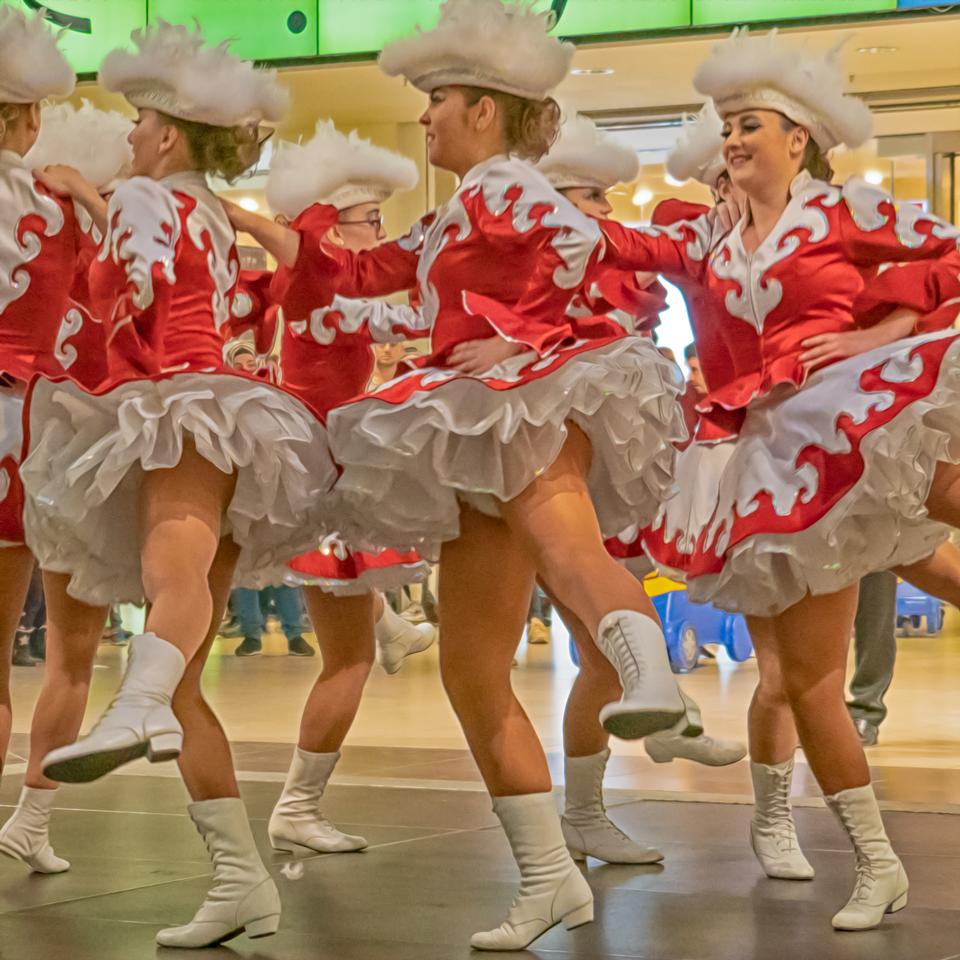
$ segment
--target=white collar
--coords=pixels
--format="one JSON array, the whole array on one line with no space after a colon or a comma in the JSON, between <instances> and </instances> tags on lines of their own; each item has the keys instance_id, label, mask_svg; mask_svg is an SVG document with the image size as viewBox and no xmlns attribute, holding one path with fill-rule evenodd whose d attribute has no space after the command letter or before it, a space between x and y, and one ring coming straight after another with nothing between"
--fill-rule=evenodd
<instances>
[{"instance_id":1,"label":"white collar","mask_svg":"<svg viewBox=\"0 0 960 960\"><path fill-rule=\"evenodd\" d=\"M489 169L499 163L505 162L509 160L509 156L505 154L496 154L474 165L463 177L461 183L461 187L479 181Z\"/></svg>"},{"instance_id":2,"label":"white collar","mask_svg":"<svg viewBox=\"0 0 960 960\"><path fill-rule=\"evenodd\" d=\"M11 150L0 150L0 163L8 166L25 167L26 165L24 159L21 155Z\"/></svg>"}]
</instances>

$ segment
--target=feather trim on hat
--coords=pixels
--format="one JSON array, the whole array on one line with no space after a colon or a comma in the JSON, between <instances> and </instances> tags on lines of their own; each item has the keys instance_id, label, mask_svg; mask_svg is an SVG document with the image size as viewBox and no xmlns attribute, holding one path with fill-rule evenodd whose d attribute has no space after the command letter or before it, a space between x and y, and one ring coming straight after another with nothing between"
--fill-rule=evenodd
<instances>
[{"instance_id":1,"label":"feather trim on hat","mask_svg":"<svg viewBox=\"0 0 960 960\"><path fill-rule=\"evenodd\" d=\"M666 169L671 176L680 181L693 179L714 188L720 175L725 169L725 162L722 154L723 140L721 134L723 123L712 102L708 102L696 117L685 118L683 130L676 144L666 158Z\"/></svg>"},{"instance_id":2,"label":"feather trim on hat","mask_svg":"<svg viewBox=\"0 0 960 960\"><path fill-rule=\"evenodd\" d=\"M424 93L445 85L468 85L497 90L536 100L543 100L567 76L574 51L573 45L548 36L553 24L553 13L536 11L529 0L444 0L437 27L386 45L379 57L380 68L389 76L402 75Z\"/></svg>"},{"instance_id":3,"label":"feather trim on hat","mask_svg":"<svg viewBox=\"0 0 960 960\"><path fill-rule=\"evenodd\" d=\"M825 152L842 143L854 149L866 142L872 134L873 122L869 108L861 99L845 94L846 80L839 59L839 46L822 54L783 42L774 29L764 36L750 36L746 28L736 29L728 40L714 48L711 58L701 65L694 78L694 85L699 92L712 98L719 114L723 116L749 109L765 109L781 112L794 122L806 127L817 144Z\"/></svg>"},{"instance_id":4,"label":"feather trim on hat","mask_svg":"<svg viewBox=\"0 0 960 960\"><path fill-rule=\"evenodd\" d=\"M76 77L73 69L57 46L60 34L52 31L46 22L42 10L30 15L9 5L0 5L0 103L35 103L51 96L63 97L69 95L75 87Z\"/></svg>"},{"instance_id":5,"label":"feather trim on hat","mask_svg":"<svg viewBox=\"0 0 960 960\"><path fill-rule=\"evenodd\" d=\"M587 117L574 113L562 123L557 141L536 166L557 190L575 187L595 187L607 190L619 183L629 183L638 176L640 165L638 155L631 149L620 144L604 133Z\"/></svg>"},{"instance_id":6,"label":"feather trim on hat","mask_svg":"<svg viewBox=\"0 0 960 960\"><path fill-rule=\"evenodd\" d=\"M220 127L231 127L281 119L288 106L290 96L278 80L276 71L259 69L229 53L226 43L205 47L202 32L159 19L131 35L137 51L119 48L108 53L100 67L99 78L105 89L123 94L133 106L157 110L182 119Z\"/></svg>"},{"instance_id":7,"label":"feather trim on hat","mask_svg":"<svg viewBox=\"0 0 960 960\"><path fill-rule=\"evenodd\" d=\"M68 103L44 107L41 113L41 126L38 140L24 158L30 168L40 168L50 164L63 163L73 166L99 190L124 173L132 161L132 150L127 138L133 127L132 121L120 113L99 110L84 99L79 109Z\"/></svg>"},{"instance_id":8,"label":"feather trim on hat","mask_svg":"<svg viewBox=\"0 0 960 960\"><path fill-rule=\"evenodd\" d=\"M393 192L413 189L418 180L417 168L412 160L360 138L355 130L347 136L338 131L331 120L321 120L317 124L313 137L304 144L285 144L275 153L266 187L266 198L272 210L292 219L313 203L329 203L341 209L367 202L384 202Z\"/></svg>"}]
</instances>

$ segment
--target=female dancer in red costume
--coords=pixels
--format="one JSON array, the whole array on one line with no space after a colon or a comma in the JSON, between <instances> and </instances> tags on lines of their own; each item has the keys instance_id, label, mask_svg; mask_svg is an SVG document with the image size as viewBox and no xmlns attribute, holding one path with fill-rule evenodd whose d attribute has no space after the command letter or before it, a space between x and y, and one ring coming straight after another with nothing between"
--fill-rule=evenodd
<instances>
[{"instance_id":1,"label":"female dancer in red costume","mask_svg":"<svg viewBox=\"0 0 960 960\"><path fill-rule=\"evenodd\" d=\"M857 180L835 188L823 154L838 143L862 144L871 130L868 108L843 94L843 77L833 58L816 58L767 38L759 41L740 36L723 45L697 75L697 88L712 98L724 122L724 156L731 181L746 196L747 213L728 235L717 240L709 217L638 232L606 224L607 263L627 269L658 269L666 274L693 277L703 289L701 322L710 326L710 351L725 357L726 375L703 401L697 439L679 459L680 494L666 504L643 542L656 563L686 578L691 596L751 615L751 630L767 675L778 674L810 766L857 851L857 882L851 899L832 921L838 930L868 929L907 903L907 875L886 839L863 751L842 699L846 658L859 578L874 569L911 563L931 554L946 534L936 520L958 520L952 447L956 406L949 373L960 345L950 331L909 338L809 372L809 339L854 328L853 308L867 275L884 263L956 253L956 230L914 207L897 208L888 197ZM767 730L768 737L786 745L789 731Z\"/></svg>"},{"instance_id":2,"label":"female dancer in red costume","mask_svg":"<svg viewBox=\"0 0 960 960\"><path fill-rule=\"evenodd\" d=\"M234 575L249 587L276 580L288 560L315 542L323 528L318 514L335 477L321 423L301 402L268 384L224 370L221 353L240 273L233 229L205 180L208 170L237 177L258 157L258 123L281 116L287 97L274 76L232 57L223 46L206 47L200 34L160 21L132 36L136 49L111 52L101 66L100 83L123 94L140 112L132 135L134 176L119 186L106 206L91 185L69 168L50 168L45 179L84 204L105 232L103 247L91 271L91 291L109 328L109 378L100 390L85 393L68 382L37 381L31 396L31 449L22 466L29 537L43 567L70 576L70 594L93 603L146 598L151 603L145 633L132 640L127 671L115 699L88 736L45 757L44 773L53 779L85 782L143 754L153 761L177 757L193 801L189 810L215 861L213 888L191 923L158 933L162 945L197 947L220 942L242 932L261 937L276 931L281 909L275 886L259 857L239 795L225 734L200 692L200 675Z\"/></svg>"},{"instance_id":3,"label":"female dancer in red costume","mask_svg":"<svg viewBox=\"0 0 960 960\"><path fill-rule=\"evenodd\" d=\"M574 855L588 855L610 862L650 862L663 856L657 850L631 841L609 821L603 809L602 779L609 756L608 734L596 718L601 707L619 695L619 681L608 660L597 650L583 624L567 609L558 608L577 646L581 667L568 700L564 720L565 784L566 809L561 823ZM640 166L637 154L601 133L590 119L573 114L563 121L557 141L537 166L554 188L585 214L596 219L605 219L613 211L606 193L617 184L635 181ZM652 274L611 271L600 272L575 299L571 310L587 317L603 315L616 319L630 332L647 335L656 327L667 293ZM675 727L643 738L646 751L656 762L668 762L679 756L716 767L740 761L747 751L741 742L717 740L704 734L698 705L681 690L686 712Z\"/></svg>"},{"instance_id":4,"label":"female dancer in red costume","mask_svg":"<svg viewBox=\"0 0 960 960\"><path fill-rule=\"evenodd\" d=\"M524 624L534 573L539 572L555 596L577 615L620 675L624 699L604 706L601 720L615 734L638 737L675 724L684 710L667 662L663 636L643 587L604 552L601 531L612 533L653 510L670 490L674 440L683 435L677 402L679 374L646 339L628 336L617 322L600 317L584 338L585 323L566 311L600 250L600 228L561 197L519 155L539 159L555 135L559 111L547 93L566 75L572 50L547 36L548 20L525 5L491 0L447 0L438 27L385 48L380 63L389 74L402 74L431 96L423 118L431 163L457 173L462 183L450 201L416 225L409 237L360 255L321 247L318 240L336 219L336 211L322 207L301 222L299 233L277 235L274 251L302 280L351 298L417 287L433 350L425 365L330 413L329 429L337 438L339 520L348 542L416 548L430 560L440 556L441 667L445 684L521 868L522 890L500 928L473 936L479 949L520 949L562 918L569 927L592 918L592 894L566 851L542 748L510 685L511 658Z\"/></svg>"},{"instance_id":5,"label":"female dancer in red costume","mask_svg":"<svg viewBox=\"0 0 960 960\"><path fill-rule=\"evenodd\" d=\"M414 627L391 611L378 590L395 588L424 578L429 568L416 554L386 550L375 553L353 551L334 533L324 539L323 548L292 560L285 580L303 586L303 595L322 653L322 669L304 708L297 745L282 794L269 821L268 831L273 847L294 853L305 849L323 853L359 850L367 846L364 838L343 833L320 814L319 803L340 756L339 750L355 718L376 653L389 673L398 671L405 656L431 646L436 630L430 623ZM384 239L380 206L397 190L412 190L418 179L414 162L356 137L340 134L329 120L319 122L313 139L302 145L285 144L274 157L266 192L271 208L296 228L299 216L316 204L330 204L339 215L322 240L332 247L356 252L373 249ZM332 303L313 300L282 268L274 284L274 293L283 303L283 329L278 374L280 384L323 418L331 407L363 392L375 368L372 345L378 334L376 320L351 332L324 322ZM347 318L351 304L338 301L336 306Z\"/></svg>"},{"instance_id":6,"label":"female dancer in red costume","mask_svg":"<svg viewBox=\"0 0 960 960\"><path fill-rule=\"evenodd\" d=\"M39 100L72 92L75 77L41 15L26 15L6 5L0 9L0 768L8 746L12 721L9 687L10 648L35 559L25 543L22 488L17 467L21 458L23 398L27 383L36 373L73 377L92 386L102 377L102 338L82 304L69 299L83 261L82 251L90 246L89 225L71 203L51 195L31 174L32 163L24 159L42 128ZM106 609L77 602L66 594L67 577L44 571L48 621L47 662L38 706L45 718L33 728L31 759L16 811L0 833L0 852L24 861L36 872L53 873L68 869L69 863L53 853L48 840L48 824L57 786L40 774L39 763L45 748L74 740L82 721L93 653L102 631Z\"/></svg>"}]
</instances>

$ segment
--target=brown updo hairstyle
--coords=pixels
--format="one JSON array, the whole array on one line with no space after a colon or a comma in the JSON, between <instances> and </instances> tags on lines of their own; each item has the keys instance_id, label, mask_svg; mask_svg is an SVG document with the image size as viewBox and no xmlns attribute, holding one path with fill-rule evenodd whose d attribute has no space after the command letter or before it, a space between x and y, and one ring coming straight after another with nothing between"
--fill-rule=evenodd
<instances>
[{"instance_id":1,"label":"brown updo hairstyle","mask_svg":"<svg viewBox=\"0 0 960 960\"><path fill-rule=\"evenodd\" d=\"M161 113L162 121L175 127L184 134L190 155L197 169L219 177L231 183L256 164L260 155L260 142L259 129L255 124L231 127L220 127L199 122L186 120Z\"/></svg>"},{"instance_id":2,"label":"brown updo hairstyle","mask_svg":"<svg viewBox=\"0 0 960 960\"><path fill-rule=\"evenodd\" d=\"M0 102L0 142L5 138L9 126L15 123L20 118L21 104L4 103Z\"/></svg>"},{"instance_id":3,"label":"brown updo hairstyle","mask_svg":"<svg viewBox=\"0 0 960 960\"><path fill-rule=\"evenodd\" d=\"M809 137L804 151L800 171L806 171L815 179L831 183L835 174L827 157L808 131ZM788 132L800 126L781 113L780 117L783 129Z\"/></svg>"},{"instance_id":4,"label":"brown updo hairstyle","mask_svg":"<svg viewBox=\"0 0 960 960\"><path fill-rule=\"evenodd\" d=\"M534 100L492 89L470 86L462 87L467 106L473 106L486 95L495 101L502 119L503 131L508 152L530 162L536 162L544 156L557 139L561 122L561 109L553 98Z\"/></svg>"}]
</instances>

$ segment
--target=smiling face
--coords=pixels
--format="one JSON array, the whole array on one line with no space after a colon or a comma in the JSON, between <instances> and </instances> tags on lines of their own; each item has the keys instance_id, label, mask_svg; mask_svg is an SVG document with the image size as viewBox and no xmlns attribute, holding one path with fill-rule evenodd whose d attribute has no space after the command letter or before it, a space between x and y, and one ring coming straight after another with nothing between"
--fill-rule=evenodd
<instances>
[{"instance_id":1,"label":"smiling face","mask_svg":"<svg viewBox=\"0 0 960 960\"><path fill-rule=\"evenodd\" d=\"M727 115L724 120L722 135L724 140L723 153L727 171L733 186L742 190L748 195L754 195L774 184L789 183L800 171L809 134L805 128L789 124L781 114L771 110L749 110Z\"/></svg>"},{"instance_id":2,"label":"smiling face","mask_svg":"<svg viewBox=\"0 0 960 960\"><path fill-rule=\"evenodd\" d=\"M472 116L478 105L469 106L462 88L451 86L437 88L430 93L428 106L418 121L425 127L429 162L438 168L456 171L463 166L463 158L472 150Z\"/></svg>"},{"instance_id":3,"label":"smiling face","mask_svg":"<svg viewBox=\"0 0 960 960\"><path fill-rule=\"evenodd\" d=\"M559 191L575 206L584 214L595 219L606 219L612 211L612 207L603 189L599 187L572 187Z\"/></svg>"}]
</instances>

